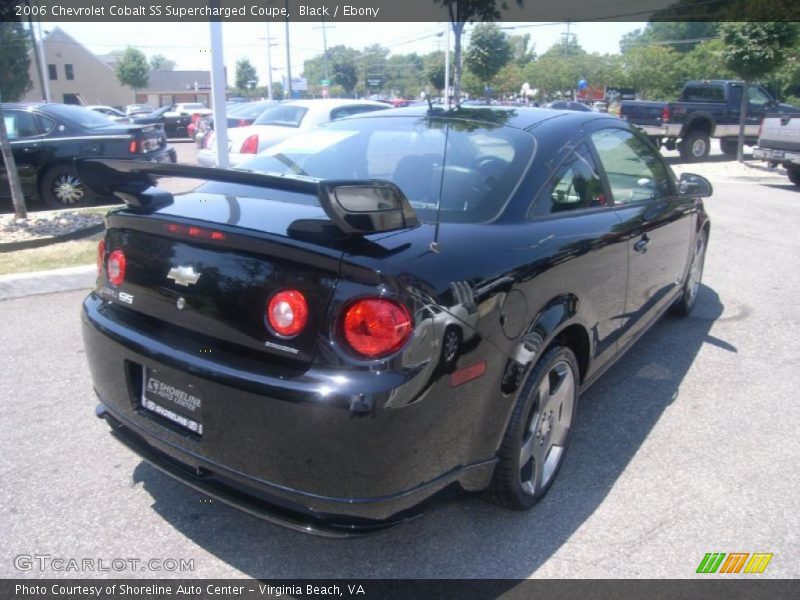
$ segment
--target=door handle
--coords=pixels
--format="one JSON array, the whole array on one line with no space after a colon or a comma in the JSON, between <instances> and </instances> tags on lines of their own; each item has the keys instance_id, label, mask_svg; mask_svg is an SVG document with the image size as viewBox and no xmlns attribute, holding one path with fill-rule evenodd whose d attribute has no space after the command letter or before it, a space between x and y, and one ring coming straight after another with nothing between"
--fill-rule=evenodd
<instances>
[{"instance_id":1,"label":"door handle","mask_svg":"<svg viewBox=\"0 0 800 600\"><path fill-rule=\"evenodd\" d=\"M640 254L645 254L647 251L648 244L650 240L646 234L644 234L641 239L640 239L634 244L633 249L637 252L642 253Z\"/></svg>"}]
</instances>

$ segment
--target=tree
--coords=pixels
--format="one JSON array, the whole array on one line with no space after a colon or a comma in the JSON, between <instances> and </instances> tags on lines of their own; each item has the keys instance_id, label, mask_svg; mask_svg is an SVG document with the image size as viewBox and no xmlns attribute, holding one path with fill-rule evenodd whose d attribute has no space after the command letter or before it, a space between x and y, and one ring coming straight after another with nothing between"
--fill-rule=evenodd
<instances>
[{"instance_id":1,"label":"tree","mask_svg":"<svg viewBox=\"0 0 800 600\"><path fill-rule=\"evenodd\" d=\"M129 46L121 54L118 59L115 69L117 77L121 84L132 88L135 92L139 89L145 88L148 83L149 66L145 54L139 50Z\"/></svg>"},{"instance_id":2,"label":"tree","mask_svg":"<svg viewBox=\"0 0 800 600\"><path fill-rule=\"evenodd\" d=\"M620 43L621 50L624 53L636 46L659 45L664 45L680 53L686 53L691 51L704 40L717 37L720 23L703 21L669 22L660 21L648 23L644 30L636 30L624 35Z\"/></svg>"},{"instance_id":3,"label":"tree","mask_svg":"<svg viewBox=\"0 0 800 600\"><path fill-rule=\"evenodd\" d=\"M445 86L445 61L444 52L441 51L428 54L425 58L424 65L425 80L438 91L442 91Z\"/></svg>"},{"instance_id":4,"label":"tree","mask_svg":"<svg viewBox=\"0 0 800 600\"><path fill-rule=\"evenodd\" d=\"M29 42L29 35L21 22L0 22L0 85L5 101L10 102L19 101L32 86L29 76L30 59L28 54Z\"/></svg>"},{"instance_id":5,"label":"tree","mask_svg":"<svg viewBox=\"0 0 800 600\"><path fill-rule=\"evenodd\" d=\"M500 9L508 9L506 0L434 0L435 3L445 6L448 10L449 20L455 37L454 48L454 70L452 94L458 103L460 91L462 70L462 37L465 25L470 22L477 21L495 21L501 17ZM525 0L514 0L519 7L523 6Z\"/></svg>"},{"instance_id":6,"label":"tree","mask_svg":"<svg viewBox=\"0 0 800 600\"><path fill-rule=\"evenodd\" d=\"M676 98L681 88L681 83L678 71L681 61L680 57L676 51L666 45L642 45L630 49L624 56L623 69L624 83L633 86L641 98L645 100L651 99L668 100Z\"/></svg>"},{"instance_id":7,"label":"tree","mask_svg":"<svg viewBox=\"0 0 800 600\"><path fill-rule=\"evenodd\" d=\"M727 67L743 80L737 158L742 163L747 108L749 99L748 88L749 83L774 71L785 62L788 50L797 40L797 24L790 22L729 22L722 25L720 29L724 46L723 55Z\"/></svg>"},{"instance_id":8,"label":"tree","mask_svg":"<svg viewBox=\"0 0 800 600\"><path fill-rule=\"evenodd\" d=\"M535 44L530 44L531 34L525 34L523 35L511 35L508 39L512 52L512 56L511 60L519 67L523 67L536 59L535 48Z\"/></svg>"},{"instance_id":9,"label":"tree","mask_svg":"<svg viewBox=\"0 0 800 600\"><path fill-rule=\"evenodd\" d=\"M475 26L470 37L470 42L465 57L465 62L468 68L484 85L485 90L493 78L511 59L512 51L506 34L495 23L482 23ZM488 90L487 92L487 105L488 103Z\"/></svg>"},{"instance_id":10,"label":"tree","mask_svg":"<svg viewBox=\"0 0 800 600\"><path fill-rule=\"evenodd\" d=\"M150 62L150 66L151 70L174 70L176 63L160 54L158 54L151 57Z\"/></svg>"},{"instance_id":11,"label":"tree","mask_svg":"<svg viewBox=\"0 0 800 600\"><path fill-rule=\"evenodd\" d=\"M255 87L259 81L255 67L251 63L247 57L236 61L235 84L238 89L250 89Z\"/></svg>"}]
</instances>

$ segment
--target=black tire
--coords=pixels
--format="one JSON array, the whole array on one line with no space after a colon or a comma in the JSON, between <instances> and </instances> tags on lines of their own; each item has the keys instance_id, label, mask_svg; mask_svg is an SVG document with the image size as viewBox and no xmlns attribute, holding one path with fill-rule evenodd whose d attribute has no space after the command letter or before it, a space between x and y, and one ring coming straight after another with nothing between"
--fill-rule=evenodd
<instances>
[{"instance_id":1,"label":"black tire","mask_svg":"<svg viewBox=\"0 0 800 600\"><path fill-rule=\"evenodd\" d=\"M67 165L60 165L51 168L42 177L40 183L40 194L43 201L52 209L62 209L77 208L87 206L93 199L73 168Z\"/></svg>"},{"instance_id":2,"label":"black tire","mask_svg":"<svg viewBox=\"0 0 800 600\"><path fill-rule=\"evenodd\" d=\"M563 462L571 435L578 406L579 370L576 358L570 349L560 345L550 347L531 370L519 394L498 454L499 459L487 495L489 501L511 510L527 510L543 498L552 485ZM523 446L530 446L536 449L523 464ZM536 474L537 463L534 452L545 454L538 464L543 477ZM556 407L554 403L563 395L563 400ZM554 423L553 416L554 411L558 413ZM541 398L547 392L547 398Z\"/></svg>"},{"instance_id":3,"label":"black tire","mask_svg":"<svg viewBox=\"0 0 800 600\"><path fill-rule=\"evenodd\" d=\"M679 150L681 158L684 162L699 162L704 160L708 157L710 150L710 139L707 133L699 131L694 131L685 136L679 146Z\"/></svg>"},{"instance_id":4,"label":"black tire","mask_svg":"<svg viewBox=\"0 0 800 600\"><path fill-rule=\"evenodd\" d=\"M787 168L787 175L790 182L796 185L800 186L800 169L796 168Z\"/></svg>"},{"instance_id":5,"label":"black tire","mask_svg":"<svg viewBox=\"0 0 800 600\"><path fill-rule=\"evenodd\" d=\"M670 308L670 313L676 316L685 317L690 315L695 307L699 289L702 279L706 248L707 250L707 234L705 228L697 236L695 240L695 244L692 250L692 260L684 282L681 296L673 304Z\"/></svg>"},{"instance_id":6,"label":"black tire","mask_svg":"<svg viewBox=\"0 0 800 600\"><path fill-rule=\"evenodd\" d=\"M729 156L736 157L738 152L738 139L730 139L724 138L720 140L720 146L721 150L725 155Z\"/></svg>"}]
</instances>

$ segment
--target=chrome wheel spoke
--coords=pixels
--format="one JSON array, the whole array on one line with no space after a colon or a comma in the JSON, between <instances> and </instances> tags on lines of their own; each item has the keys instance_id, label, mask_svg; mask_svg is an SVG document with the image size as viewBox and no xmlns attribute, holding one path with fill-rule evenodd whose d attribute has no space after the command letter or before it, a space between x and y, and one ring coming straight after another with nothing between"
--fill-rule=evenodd
<instances>
[{"instance_id":1,"label":"chrome wheel spoke","mask_svg":"<svg viewBox=\"0 0 800 600\"><path fill-rule=\"evenodd\" d=\"M521 468L527 465L528 461L533 457L535 440L536 439L533 434L529 434L523 442L520 452L519 464Z\"/></svg>"}]
</instances>

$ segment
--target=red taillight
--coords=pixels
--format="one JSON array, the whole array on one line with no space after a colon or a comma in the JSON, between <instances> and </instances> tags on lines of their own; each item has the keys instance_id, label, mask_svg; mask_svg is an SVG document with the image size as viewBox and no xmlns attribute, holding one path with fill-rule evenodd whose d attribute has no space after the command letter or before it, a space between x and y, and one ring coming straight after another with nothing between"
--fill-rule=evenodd
<instances>
[{"instance_id":1,"label":"red taillight","mask_svg":"<svg viewBox=\"0 0 800 600\"><path fill-rule=\"evenodd\" d=\"M140 144L140 140L136 139L132 139L129 144L129 151L131 154L135 154L139 152Z\"/></svg>"},{"instance_id":2,"label":"red taillight","mask_svg":"<svg viewBox=\"0 0 800 600\"><path fill-rule=\"evenodd\" d=\"M367 298L355 302L346 309L342 323L343 336L350 348L360 355L367 358L378 358L393 353L402 347L411 335L412 329L411 316L405 307L393 301L380 298Z\"/></svg>"},{"instance_id":3,"label":"red taillight","mask_svg":"<svg viewBox=\"0 0 800 600\"><path fill-rule=\"evenodd\" d=\"M669 122L670 118L671 118L671 114L669 106L665 106L662 110L662 116L661 114L662 122L663 123Z\"/></svg>"},{"instance_id":4,"label":"red taillight","mask_svg":"<svg viewBox=\"0 0 800 600\"><path fill-rule=\"evenodd\" d=\"M124 253L119 249L112 251L107 262L107 272L109 282L115 286L118 286L122 284L125 278L126 270L126 259Z\"/></svg>"},{"instance_id":5,"label":"red taillight","mask_svg":"<svg viewBox=\"0 0 800 600\"><path fill-rule=\"evenodd\" d=\"M308 308L305 296L298 290L284 290L272 296L267 306L267 320L272 330L280 336L289 337L296 335L304 329L308 319Z\"/></svg>"},{"instance_id":6,"label":"red taillight","mask_svg":"<svg viewBox=\"0 0 800 600\"><path fill-rule=\"evenodd\" d=\"M247 137L242 144L240 150L240 154L256 154L258 147L258 134L254 134Z\"/></svg>"},{"instance_id":7,"label":"red taillight","mask_svg":"<svg viewBox=\"0 0 800 600\"><path fill-rule=\"evenodd\" d=\"M104 239L101 239L98 244L97 249L97 262L98 276L101 274L104 263L105 255L105 251L106 247Z\"/></svg>"}]
</instances>

